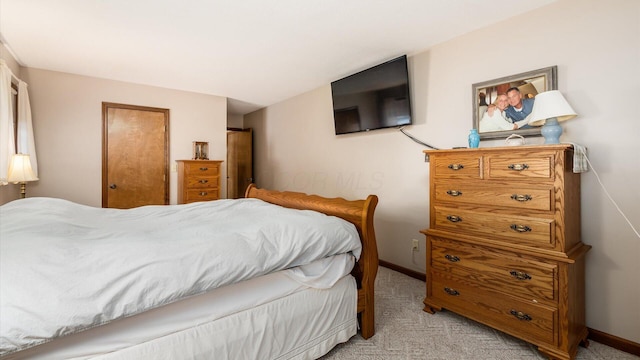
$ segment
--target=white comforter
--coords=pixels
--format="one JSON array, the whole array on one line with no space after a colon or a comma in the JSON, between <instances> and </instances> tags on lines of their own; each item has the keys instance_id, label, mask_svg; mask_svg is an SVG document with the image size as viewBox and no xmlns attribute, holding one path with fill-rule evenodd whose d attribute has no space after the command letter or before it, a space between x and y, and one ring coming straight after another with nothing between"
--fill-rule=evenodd
<instances>
[{"instance_id":1,"label":"white comforter","mask_svg":"<svg viewBox=\"0 0 640 360\"><path fill-rule=\"evenodd\" d=\"M309 263L314 260L335 254L350 252L359 258L361 247L357 231L353 225L341 219L310 211L300 211L283 208L255 199L227 200L168 206L149 206L127 210L93 208L58 199L29 197L0 206L0 356L48 341L55 337L76 332L219 287L275 271Z\"/></svg>"}]
</instances>

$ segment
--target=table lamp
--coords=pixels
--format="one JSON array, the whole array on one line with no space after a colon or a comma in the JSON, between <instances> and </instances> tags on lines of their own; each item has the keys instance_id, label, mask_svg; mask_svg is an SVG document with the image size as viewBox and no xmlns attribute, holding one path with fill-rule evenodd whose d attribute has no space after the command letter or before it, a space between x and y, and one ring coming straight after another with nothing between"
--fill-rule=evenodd
<instances>
[{"instance_id":1,"label":"table lamp","mask_svg":"<svg viewBox=\"0 0 640 360\"><path fill-rule=\"evenodd\" d=\"M529 118L528 124L532 126L538 126L543 125L541 133L545 139L545 144L558 144L560 135L562 134L562 128L559 124L560 121L565 121L573 118L577 116L576 112L572 108L563 96L557 89L540 93L535 97L534 106Z\"/></svg>"},{"instance_id":2,"label":"table lamp","mask_svg":"<svg viewBox=\"0 0 640 360\"><path fill-rule=\"evenodd\" d=\"M27 154L13 154L8 169L7 182L20 183L21 187L21 198L25 198L26 194L26 182L39 180L36 176L32 168L29 155Z\"/></svg>"}]
</instances>

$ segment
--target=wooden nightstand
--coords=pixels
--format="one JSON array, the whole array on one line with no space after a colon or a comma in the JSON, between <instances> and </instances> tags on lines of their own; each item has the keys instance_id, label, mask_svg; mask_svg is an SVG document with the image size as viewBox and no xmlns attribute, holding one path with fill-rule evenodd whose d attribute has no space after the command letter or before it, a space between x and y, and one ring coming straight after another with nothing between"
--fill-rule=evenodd
<instances>
[{"instance_id":1,"label":"wooden nightstand","mask_svg":"<svg viewBox=\"0 0 640 360\"><path fill-rule=\"evenodd\" d=\"M217 160L177 160L178 168L178 204L183 204L200 201L207 201L219 199L220 185L220 166L223 161Z\"/></svg>"}]
</instances>

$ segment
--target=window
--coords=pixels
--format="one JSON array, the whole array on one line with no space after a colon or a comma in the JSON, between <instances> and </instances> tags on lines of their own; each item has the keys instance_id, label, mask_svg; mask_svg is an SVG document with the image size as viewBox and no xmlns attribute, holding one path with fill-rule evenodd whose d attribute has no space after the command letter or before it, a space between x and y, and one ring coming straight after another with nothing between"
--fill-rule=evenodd
<instances>
[{"instance_id":1,"label":"window","mask_svg":"<svg viewBox=\"0 0 640 360\"><path fill-rule=\"evenodd\" d=\"M13 116L14 141L15 152L17 153L17 145L18 123L18 87L16 84L12 82L11 85L12 102Z\"/></svg>"}]
</instances>

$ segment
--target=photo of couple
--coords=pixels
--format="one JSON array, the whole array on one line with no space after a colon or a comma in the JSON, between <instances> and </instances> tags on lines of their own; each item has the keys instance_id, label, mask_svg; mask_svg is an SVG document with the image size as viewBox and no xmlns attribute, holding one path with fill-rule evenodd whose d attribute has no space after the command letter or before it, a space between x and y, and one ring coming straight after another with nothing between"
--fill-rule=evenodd
<instances>
[{"instance_id":1,"label":"photo of couple","mask_svg":"<svg viewBox=\"0 0 640 360\"><path fill-rule=\"evenodd\" d=\"M528 121L528 117L532 111L535 99L535 95L528 93L524 97L518 87L510 87L506 93L499 94L494 102L489 105L486 102L486 94L480 92L479 99L479 106L480 116L479 131L484 132L514 130L525 128L529 128Z\"/></svg>"}]
</instances>

